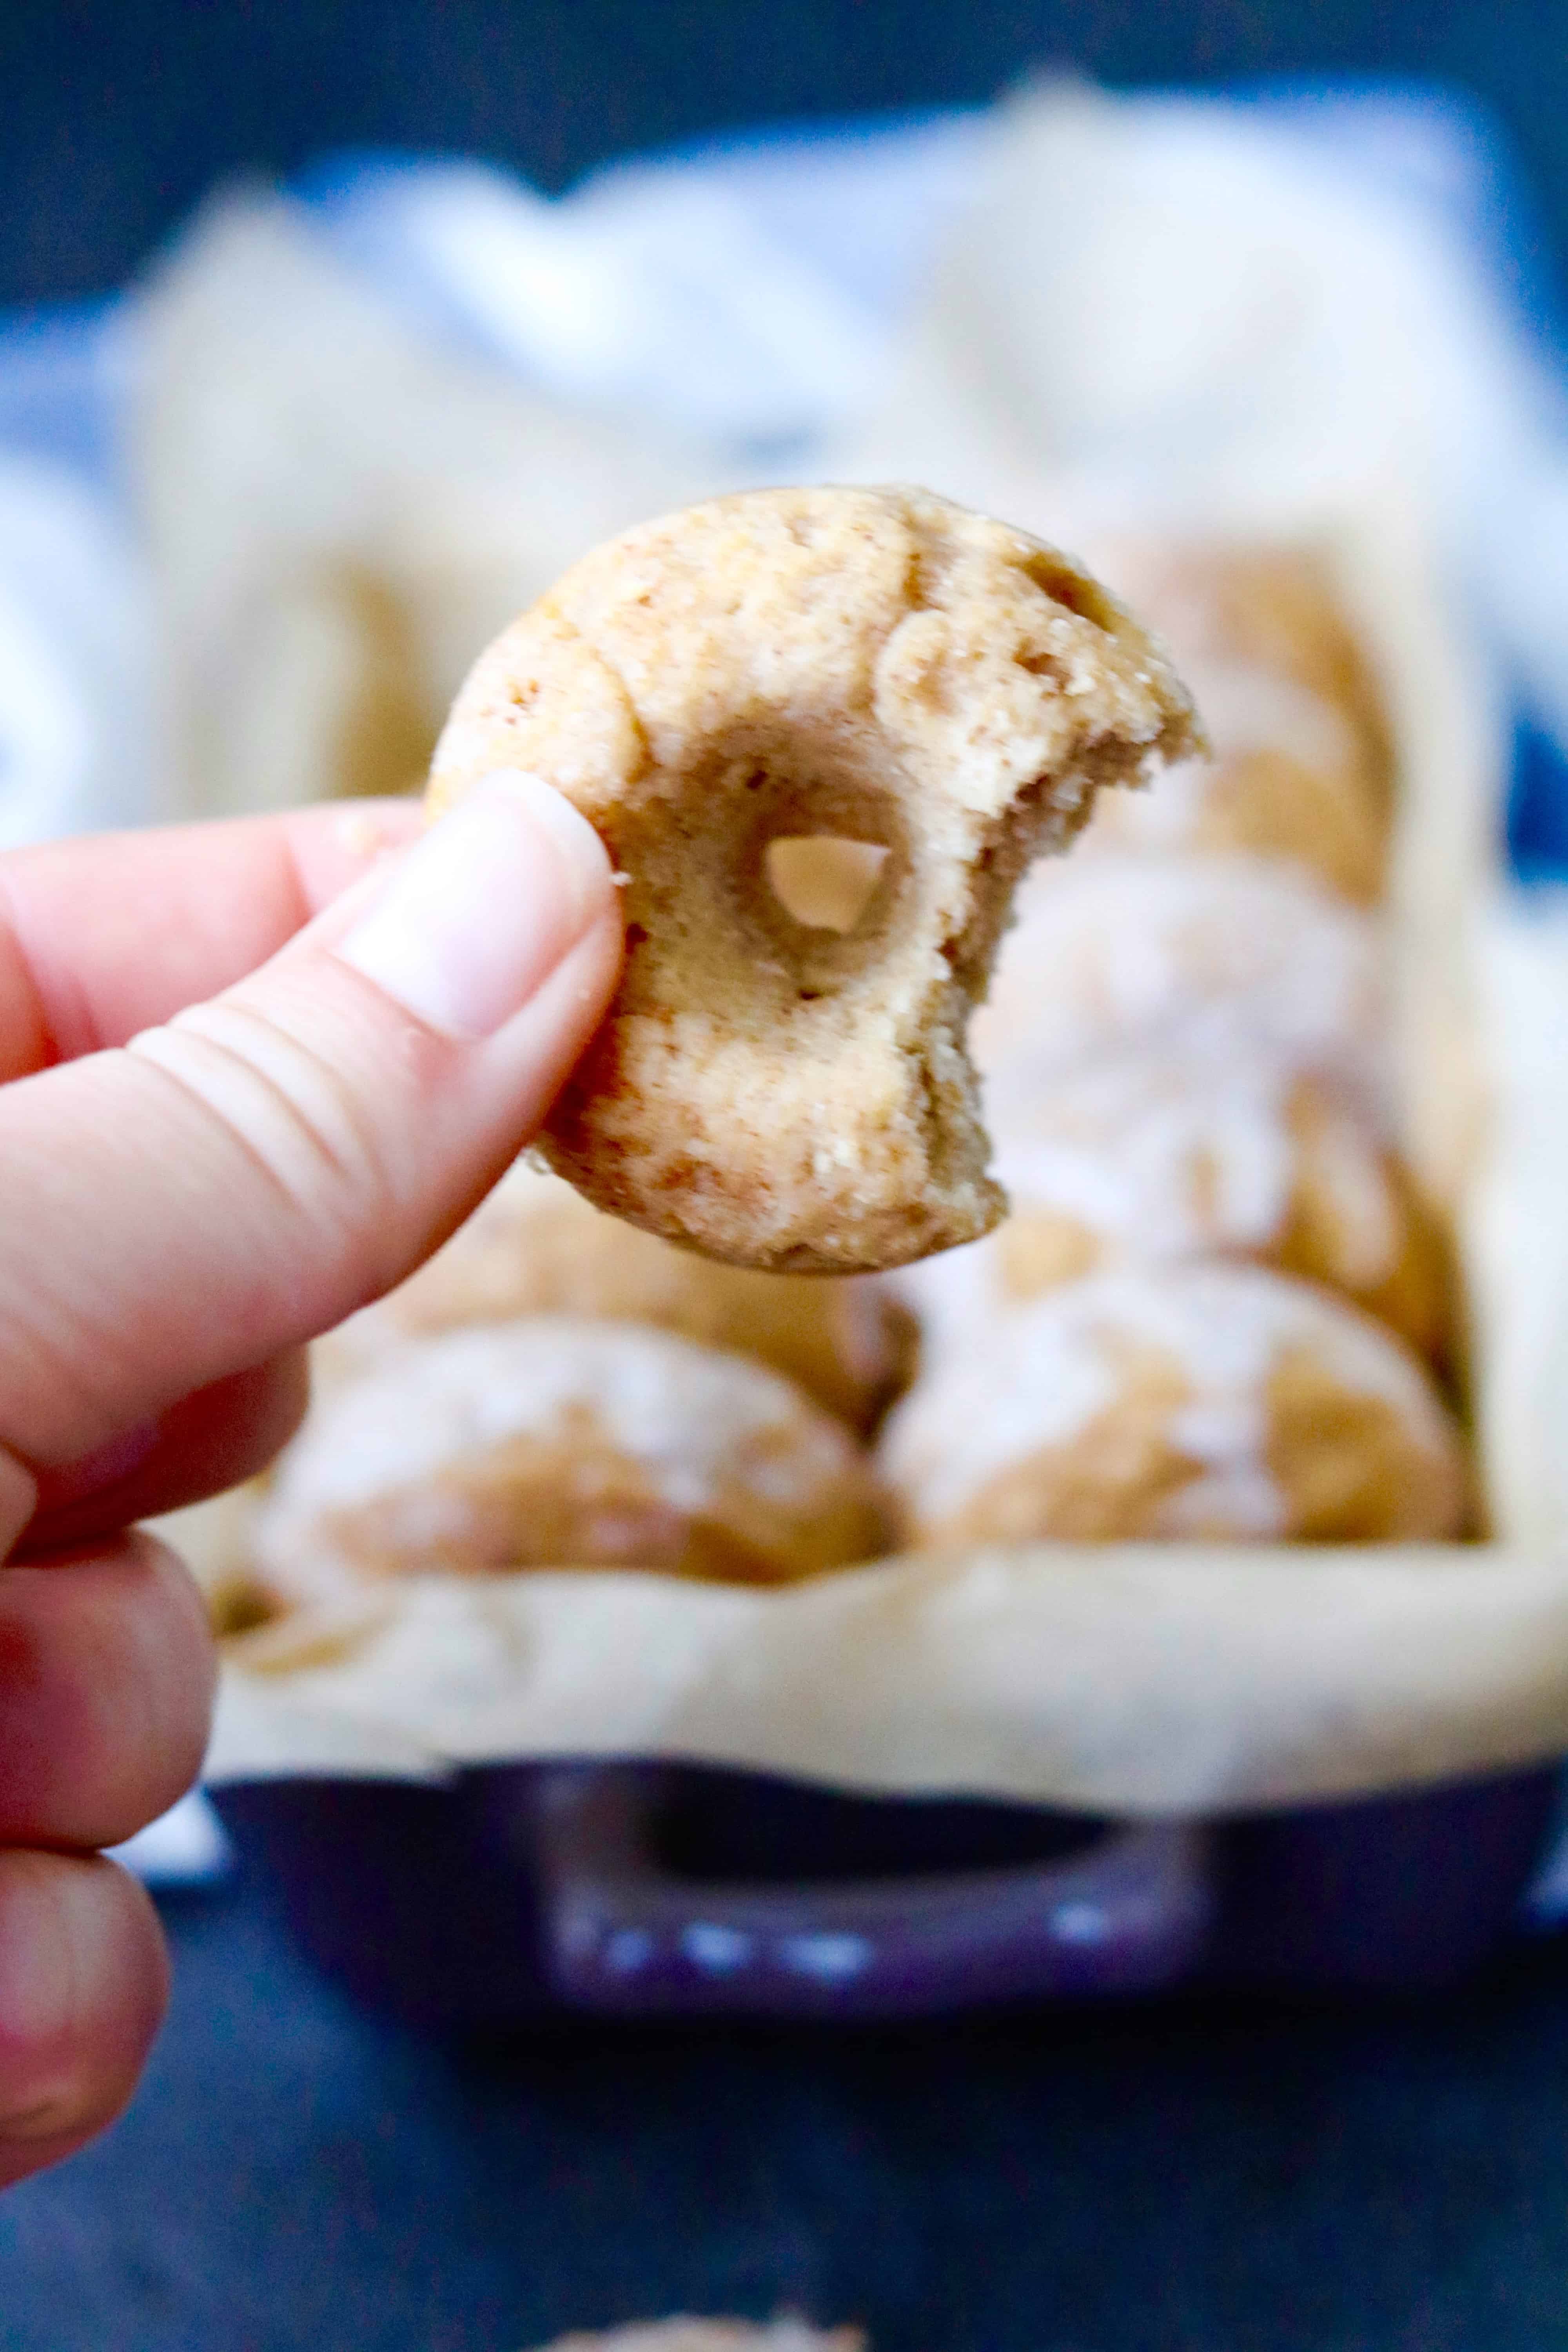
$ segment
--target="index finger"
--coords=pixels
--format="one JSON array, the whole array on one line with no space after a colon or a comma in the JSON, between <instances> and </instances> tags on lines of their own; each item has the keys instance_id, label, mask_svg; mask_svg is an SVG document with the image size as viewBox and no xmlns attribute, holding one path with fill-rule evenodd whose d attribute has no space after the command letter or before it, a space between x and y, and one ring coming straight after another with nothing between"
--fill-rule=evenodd
<instances>
[{"instance_id":1,"label":"index finger","mask_svg":"<svg viewBox=\"0 0 1568 2352\"><path fill-rule=\"evenodd\" d=\"M279 814L71 840L0 856L0 1084L125 1041L230 985L263 962L382 856L411 840L424 822L416 801L383 800L324 804Z\"/></svg>"}]
</instances>

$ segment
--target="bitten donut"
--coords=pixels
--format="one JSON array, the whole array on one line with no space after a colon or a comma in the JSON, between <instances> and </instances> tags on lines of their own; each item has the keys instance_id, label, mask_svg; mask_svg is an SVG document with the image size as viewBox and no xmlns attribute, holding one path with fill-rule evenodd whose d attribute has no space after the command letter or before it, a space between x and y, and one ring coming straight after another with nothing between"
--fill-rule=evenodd
<instances>
[{"instance_id":1,"label":"bitten donut","mask_svg":"<svg viewBox=\"0 0 1568 2352\"><path fill-rule=\"evenodd\" d=\"M1459 1436L1424 1368L1392 1335L1331 1294L1259 1267L1198 1265L1094 1275L1017 1308L937 1361L889 1416L879 1454L885 1475L905 1500L910 1535L921 1543L1163 1538L1352 1541L1444 1538L1459 1530L1468 1499Z\"/></svg>"},{"instance_id":2,"label":"bitten donut","mask_svg":"<svg viewBox=\"0 0 1568 2352\"><path fill-rule=\"evenodd\" d=\"M995 1171L1013 1202L1013 1215L988 1238L891 1276L925 1321L931 1341L1100 1267L1216 1256L1248 1258L1339 1289L1429 1356L1440 1355L1447 1322L1447 1265L1439 1236L1398 1161L1334 1078L1245 1039L1218 1048L1176 1040L1157 1050L1135 1045L1031 1090L1010 1087L1004 1068L987 1087L986 1114L996 1146Z\"/></svg>"},{"instance_id":3,"label":"bitten donut","mask_svg":"<svg viewBox=\"0 0 1568 2352\"><path fill-rule=\"evenodd\" d=\"M1005 944L988 999L973 1024L972 1045L993 1096L1003 1082L1037 1091L1060 1073L1138 1044L1163 1052L1180 1038L1214 1052L1251 1042L1302 1065L1332 1068L1370 1109L1388 1101L1388 990L1383 943L1372 917L1334 898L1304 873L1273 860L1234 855L1169 858L1106 854L1038 869L1019 898L1018 919Z\"/></svg>"},{"instance_id":4,"label":"bitten donut","mask_svg":"<svg viewBox=\"0 0 1568 2352\"><path fill-rule=\"evenodd\" d=\"M434 759L429 800L437 811L500 766L538 772L594 822L625 877L628 957L612 1012L552 1112L542 1141L548 1160L599 1207L722 1261L778 1270L837 1272L898 1264L985 1232L1001 1213L963 1041L1019 877L1030 858L1069 839L1100 785L1150 773L1201 747L1189 697L1131 617L1064 554L921 491L789 488L723 499L637 530L587 556L483 655L459 694ZM868 901L849 931L795 919L769 879L772 845L829 835L886 852Z\"/></svg>"},{"instance_id":5,"label":"bitten donut","mask_svg":"<svg viewBox=\"0 0 1568 2352\"><path fill-rule=\"evenodd\" d=\"M667 1328L710 1346L749 1355L796 1381L816 1401L858 1429L869 1428L911 1372L917 1335L910 1312L874 1279L769 1274L717 1264L597 1212L563 1181L520 1161L437 1255L390 1296L350 1319L312 1351L315 1369L331 1381L372 1368L388 1348L409 1337L541 1314L621 1320Z\"/></svg>"},{"instance_id":6,"label":"bitten donut","mask_svg":"<svg viewBox=\"0 0 1568 2352\"><path fill-rule=\"evenodd\" d=\"M779 1376L746 1360L634 1325L542 1317L405 1342L372 1373L325 1393L280 1459L252 1530L256 1580L281 1604L328 1598L368 1580L426 1572L483 1573L544 1566L643 1568L697 1577L772 1583L872 1557L888 1544L879 1489L866 1456L847 1430Z\"/></svg>"}]
</instances>

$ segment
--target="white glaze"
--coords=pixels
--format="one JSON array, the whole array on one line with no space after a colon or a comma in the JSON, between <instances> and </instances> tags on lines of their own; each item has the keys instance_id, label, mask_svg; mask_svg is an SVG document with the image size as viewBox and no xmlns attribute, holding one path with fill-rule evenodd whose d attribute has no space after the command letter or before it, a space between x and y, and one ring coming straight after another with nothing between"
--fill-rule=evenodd
<instances>
[{"instance_id":1,"label":"white glaze","mask_svg":"<svg viewBox=\"0 0 1568 2352\"><path fill-rule=\"evenodd\" d=\"M1330 1295L1263 1268L1202 1264L1112 1272L1087 1277L1000 1314L942 1355L889 1417L880 1445L880 1466L928 1521L948 1517L1009 1465L1076 1439L1121 1392L1128 1352L1153 1353L1169 1361L1186 1389L1167 1424L1173 1446L1204 1464L1205 1478L1185 1490L1168 1531L1212 1522L1216 1500L1237 1514L1236 1533L1266 1537L1282 1532L1286 1513L1265 1462L1268 1377L1286 1349L1309 1349L1347 1392L1381 1399L1399 1414L1415 1439L1441 1458L1449 1442L1442 1409L1422 1367L1382 1328Z\"/></svg>"},{"instance_id":2,"label":"white glaze","mask_svg":"<svg viewBox=\"0 0 1568 2352\"><path fill-rule=\"evenodd\" d=\"M1305 1148L1290 1121L1300 1074L1289 1055L1254 1037L1218 1040L1200 1033L1178 1034L1157 1050L1140 1045L1027 1087L1005 1066L985 1087L985 1115L995 1149L994 1168L1016 1213L1045 1213L1073 1222L1096 1242L1107 1263L1161 1263L1204 1255L1266 1255L1286 1229ZM1313 1170L1334 1218L1342 1280L1367 1287L1391 1273L1401 1237L1379 1140L1340 1088L1313 1073L1318 1105L1310 1142ZM999 1234L904 1270L898 1285L937 1345L1008 1304L1005 1240Z\"/></svg>"},{"instance_id":3,"label":"white glaze","mask_svg":"<svg viewBox=\"0 0 1568 2352\"><path fill-rule=\"evenodd\" d=\"M817 1481L840 1472L854 1449L846 1433L783 1378L759 1364L658 1329L605 1320L539 1317L406 1340L386 1350L374 1370L324 1394L279 1462L258 1535L263 1552L288 1546L314 1515L394 1496L435 1537L447 1532L447 1503L426 1485L458 1462L522 1435L570 1444L585 1423L643 1465L667 1502L686 1512L711 1505L722 1480L741 1468L754 1490L782 1503L808 1498Z\"/></svg>"},{"instance_id":4,"label":"white glaze","mask_svg":"<svg viewBox=\"0 0 1568 2352\"><path fill-rule=\"evenodd\" d=\"M1239 854L1171 857L1108 853L1038 865L1019 894L1017 923L1005 940L989 998L972 1024L971 1043L981 1067L1033 1091L1050 1076L1140 1039L1164 1051L1172 1039L1189 1041L1192 1051L1226 1052L1255 1040L1300 1064L1331 1067L1372 1107L1386 1103L1387 979L1376 924L1288 863Z\"/></svg>"}]
</instances>

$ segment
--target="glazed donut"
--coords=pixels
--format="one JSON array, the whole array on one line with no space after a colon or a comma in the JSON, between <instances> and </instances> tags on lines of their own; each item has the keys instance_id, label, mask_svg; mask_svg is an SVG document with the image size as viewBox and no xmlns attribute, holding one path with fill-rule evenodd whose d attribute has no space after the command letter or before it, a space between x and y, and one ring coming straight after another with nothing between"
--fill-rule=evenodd
<instances>
[{"instance_id":1,"label":"glazed donut","mask_svg":"<svg viewBox=\"0 0 1568 2352\"><path fill-rule=\"evenodd\" d=\"M963 1040L1019 876L1032 856L1067 842L1101 784L1149 774L1202 742L1186 693L1138 625L1065 555L920 491L790 488L723 499L632 531L586 557L483 655L459 694L435 755L428 800L437 811L493 769L524 767L560 787L595 824L626 879L628 956L612 1012L546 1123L543 1154L598 1207L731 1264L833 1273L897 1264L985 1232L1001 1213ZM768 878L771 845L827 835L887 852L868 904L848 933L795 919Z\"/></svg>"},{"instance_id":2,"label":"glazed donut","mask_svg":"<svg viewBox=\"0 0 1568 2352\"><path fill-rule=\"evenodd\" d=\"M1069 1068L1080 1067L1136 1044L1167 1052L1180 1040L1205 1052L1269 1049L1298 1066L1332 1069L1369 1111L1380 1113L1389 1098L1387 981L1379 933L1370 916L1334 898L1305 874L1277 861L1235 855L1166 858L1108 854L1040 868L1020 895L1018 920L1004 947L988 1000L974 1018L971 1042L994 1101L1005 1086L1035 1092Z\"/></svg>"},{"instance_id":3,"label":"glazed donut","mask_svg":"<svg viewBox=\"0 0 1568 2352\"><path fill-rule=\"evenodd\" d=\"M407 1341L370 1374L325 1393L281 1457L251 1532L255 1579L282 1606L330 1598L371 1580L427 1572L483 1573L542 1566L645 1568L689 1576L772 1583L868 1558L887 1548L879 1490L866 1456L846 1429L779 1376L753 1362L637 1325L542 1317Z\"/></svg>"},{"instance_id":4,"label":"glazed donut","mask_svg":"<svg viewBox=\"0 0 1568 2352\"><path fill-rule=\"evenodd\" d=\"M765 2322L677 2316L658 2321L633 2323L604 2332L574 2332L542 2348L542 2352L867 2352L865 2336L857 2326L839 2326L821 2331L788 2315Z\"/></svg>"},{"instance_id":5,"label":"glazed donut","mask_svg":"<svg viewBox=\"0 0 1568 2352\"><path fill-rule=\"evenodd\" d=\"M883 1474L904 1499L910 1535L920 1543L1164 1538L1348 1541L1435 1539L1455 1535L1465 1517L1466 1485L1459 1438L1426 1370L1392 1335L1332 1295L1261 1267L1194 1264L1090 1276L1016 1309L937 1361L889 1415L879 1453Z\"/></svg>"},{"instance_id":6,"label":"glazed donut","mask_svg":"<svg viewBox=\"0 0 1568 2352\"><path fill-rule=\"evenodd\" d=\"M1243 1040L1218 1051L1176 1043L1158 1052L1136 1045L1026 1094L996 1080L987 1091L987 1118L996 1146L995 1171L1013 1202L1013 1216L988 1238L893 1276L936 1344L1010 1306L1100 1267L1217 1256L1250 1258L1342 1291L1428 1356L1441 1356L1447 1325L1447 1273L1441 1240L1400 1164L1333 1078Z\"/></svg>"},{"instance_id":7,"label":"glazed donut","mask_svg":"<svg viewBox=\"0 0 1568 2352\"><path fill-rule=\"evenodd\" d=\"M1370 788L1385 804L1391 793L1394 772L1389 724L1381 689L1362 638L1337 589L1332 561L1323 551L1265 542L1190 544L1122 541L1101 550L1104 569L1184 663L1215 661L1249 665L1291 682L1342 710L1357 732Z\"/></svg>"},{"instance_id":8,"label":"glazed donut","mask_svg":"<svg viewBox=\"0 0 1568 2352\"><path fill-rule=\"evenodd\" d=\"M1214 758L1182 762L1144 793L1113 789L1099 797L1078 855L1107 848L1166 854L1236 850L1287 858L1304 866L1336 893L1356 903L1373 904L1384 895L1389 845L1387 815L1370 782L1364 752L1354 730L1339 710L1287 681L1242 668L1189 669L1187 675L1212 742Z\"/></svg>"},{"instance_id":9,"label":"glazed donut","mask_svg":"<svg viewBox=\"0 0 1568 2352\"><path fill-rule=\"evenodd\" d=\"M542 1314L621 1320L667 1328L706 1345L749 1355L794 1381L820 1404L858 1430L870 1428L911 1372L917 1334L910 1312L874 1278L773 1275L714 1263L597 1212L563 1181L520 1160L445 1247L407 1282L317 1344L313 1369L332 1381L373 1368L389 1348L412 1336Z\"/></svg>"}]
</instances>

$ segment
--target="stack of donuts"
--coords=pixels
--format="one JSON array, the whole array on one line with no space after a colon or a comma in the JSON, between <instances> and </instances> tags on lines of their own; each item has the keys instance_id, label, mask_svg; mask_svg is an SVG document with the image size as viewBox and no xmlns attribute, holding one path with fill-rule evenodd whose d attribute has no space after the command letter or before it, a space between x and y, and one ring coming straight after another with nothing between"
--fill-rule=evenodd
<instances>
[{"instance_id":1,"label":"stack of donuts","mask_svg":"<svg viewBox=\"0 0 1568 2352\"><path fill-rule=\"evenodd\" d=\"M1208 728L1213 751L1138 790L1106 788L1069 854L1035 866L971 1037L1010 1217L986 1238L885 1276L771 1274L716 1264L594 1209L562 1180L521 1162L469 1223L414 1279L320 1345L311 1414L274 1472L251 1524L244 1617L254 1621L405 1575L626 1567L753 1584L791 1580L908 1548L1027 1539L1388 1540L1452 1536L1467 1519L1465 1451L1445 1386L1449 1301L1443 1247L1391 1140L1380 900L1389 847L1393 763L1373 678L1322 572L1296 553L1205 550L1124 560L1121 585L1170 644Z\"/></svg>"},{"instance_id":2,"label":"stack of donuts","mask_svg":"<svg viewBox=\"0 0 1568 2352\"><path fill-rule=\"evenodd\" d=\"M908 1271L899 1286L923 1326L921 1372L883 1431L879 1454L909 1542L1126 1538L1383 1540L1450 1537L1465 1525L1464 1446L1444 1387L1450 1305L1444 1248L1392 1141L1382 923L1394 781L1373 679L1322 568L1297 551L1222 549L1125 552L1116 584L1171 646L1209 730L1213 756L1179 765L1145 791L1107 790L1068 857L1034 869L972 1038L1011 1219L984 1240Z\"/></svg>"}]
</instances>

